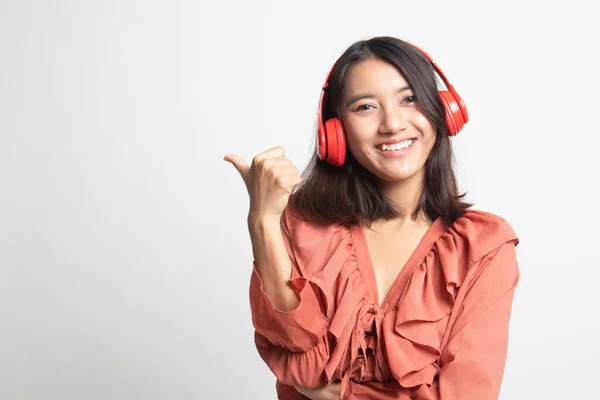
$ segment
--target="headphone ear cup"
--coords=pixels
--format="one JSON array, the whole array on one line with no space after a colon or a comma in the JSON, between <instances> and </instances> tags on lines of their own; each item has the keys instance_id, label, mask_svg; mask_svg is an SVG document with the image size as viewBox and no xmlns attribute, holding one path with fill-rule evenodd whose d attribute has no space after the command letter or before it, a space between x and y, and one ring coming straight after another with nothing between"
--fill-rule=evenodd
<instances>
[{"instance_id":1,"label":"headphone ear cup","mask_svg":"<svg viewBox=\"0 0 600 400\"><path fill-rule=\"evenodd\" d=\"M440 90L439 93L443 103L446 115L446 122L448 129L448 135L453 136L459 133L464 126L465 122L463 115L458 103L452 94L448 91L444 90Z\"/></svg>"},{"instance_id":2,"label":"headphone ear cup","mask_svg":"<svg viewBox=\"0 0 600 400\"><path fill-rule=\"evenodd\" d=\"M345 133L341 121L337 118L330 118L325 123L325 134L327 146L326 145L327 150L326 161L336 166L340 166L344 164L346 155L346 148Z\"/></svg>"},{"instance_id":3,"label":"headphone ear cup","mask_svg":"<svg viewBox=\"0 0 600 400\"><path fill-rule=\"evenodd\" d=\"M318 131L317 140L318 138L318 157L322 160L326 160L327 154L327 135L324 125L323 127L319 126Z\"/></svg>"}]
</instances>

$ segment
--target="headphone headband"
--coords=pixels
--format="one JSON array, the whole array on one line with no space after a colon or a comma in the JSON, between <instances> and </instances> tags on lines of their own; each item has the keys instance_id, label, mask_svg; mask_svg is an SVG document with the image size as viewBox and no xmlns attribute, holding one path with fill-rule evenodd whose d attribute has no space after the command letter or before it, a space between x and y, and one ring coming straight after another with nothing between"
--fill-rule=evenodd
<instances>
[{"instance_id":1,"label":"headphone headband","mask_svg":"<svg viewBox=\"0 0 600 400\"><path fill-rule=\"evenodd\" d=\"M453 97L459 101L459 107L462 111L465 123L468 122L468 114L465 103L460 96L456 91L442 70L436 62L431 55L421 48L409 42L408 43L423 53L424 56L429 60L437 74L441 77L444 84Z\"/></svg>"}]
</instances>

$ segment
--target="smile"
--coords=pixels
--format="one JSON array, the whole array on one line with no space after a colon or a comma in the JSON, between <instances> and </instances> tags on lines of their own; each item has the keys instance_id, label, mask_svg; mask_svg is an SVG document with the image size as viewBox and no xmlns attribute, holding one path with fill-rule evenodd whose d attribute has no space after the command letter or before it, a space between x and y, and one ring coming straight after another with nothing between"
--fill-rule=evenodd
<instances>
[{"instance_id":1,"label":"smile","mask_svg":"<svg viewBox=\"0 0 600 400\"><path fill-rule=\"evenodd\" d=\"M397 156L404 155L410 151L414 146L414 145L417 140L416 138L414 139L410 139L400 142L392 144L384 144L376 147L378 151L385 155L392 156Z\"/></svg>"}]
</instances>

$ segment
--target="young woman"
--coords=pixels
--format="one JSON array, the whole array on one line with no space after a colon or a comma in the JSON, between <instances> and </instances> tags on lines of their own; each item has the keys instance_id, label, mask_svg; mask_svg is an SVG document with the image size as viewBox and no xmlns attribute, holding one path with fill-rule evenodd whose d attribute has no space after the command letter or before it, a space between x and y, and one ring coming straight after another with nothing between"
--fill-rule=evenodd
<instances>
[{"instance_id":1,"label":"young woman","mask_svg":"<svg viewBox=\"0 0 600 400\"><path fill-rule=\"evenodd\" d=\"M519 277L515 248L519 241L508 221L492 213L472 209L458 189L452 166L453 155L450 137L458 133L469 118L463 101L428 54L410 43L391 37L378 37L352 44L336 62L326 80L319 107L319 127L315 152L302 178L280 146L258 154L250 166L238 155L226 155L225 160L231 162L243 177L251 199L248 220L254 258L250 287L250 302L258 352L277 378L276 390L279 399L497 399L505 366L512 299ZM443 79L447 90L437 89L436 73Z\"/></svg>"}]
</instances>

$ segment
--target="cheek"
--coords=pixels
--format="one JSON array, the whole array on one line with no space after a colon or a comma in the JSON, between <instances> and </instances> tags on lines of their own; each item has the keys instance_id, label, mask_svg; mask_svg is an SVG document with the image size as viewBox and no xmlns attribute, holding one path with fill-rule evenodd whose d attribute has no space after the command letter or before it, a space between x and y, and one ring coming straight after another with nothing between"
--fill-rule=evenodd
<instances>
[{"instance_id":1,"label":"cheek","mask_svg":"<svg viewBox=\"0 0 600 400\"><path fill-rule=\"evenodd\" d=\"M346 131L347 145L348 149L359 163L363 165L368 165L371 156L368 148L370 143L366 137L360 135L355 132L350 132Z\"/></svg>"},{"instance_id":2,"label":"cheek","mask_svg":"<svg viewBox=\"0 0 600 400\"><path fill-rule=\"evenodd\" d=\"M362 143L360 139L356 137L356 135L351 132L346 131L347 144L348 148L353 155L357 158L360 158L360 154L362 153L361 147L362 149Z\"/></svg>"},{"instance_id":3,"label":"cheek","mask_svg":"<svg viewBox=\"0 0 600 400\"><path fill-rule=\"evenodd\" d=\"M365 145L368 141L368 136L369 128L367 124L361 123L345 123L344 128L345 134L349 145L353 148L359 148Z\"/></svg>"},{"instance_id":4,"label":"cheek","mask_svg":"<svg viewBox=\"0 0 600 400\"><path fill-rule=\"evenodd\" d=\"M369 140L369 138L376 134L378 127L378 121L374 118L362 117L364 118L354 118L350 117L342 121L343 125L349 140L355 143L361 143Z\"/></svg>"},{"instance_id":5,"label":"cheek","mask_svg":"<svg viewBox=\"0 0 600 400\"><path fill-rule=\"evenodd\" d=\"M433 125L430 122L425 116L425 115L420 112L416 112L413 116L413 123L421 129L425 130L429 130L429 131L433 129Z\"/></svg>"},{"instance_id":6,"label":"cheek","mask_svg":"<svg viewBox=\"0 0 600 400\"><path fill-rule=\"evenodd\" d=\"M435 141L436 135L436 129L434 125L421 114L415 119L415 125L418 126L426 142Z\"/></svg>"}]
</instances>

